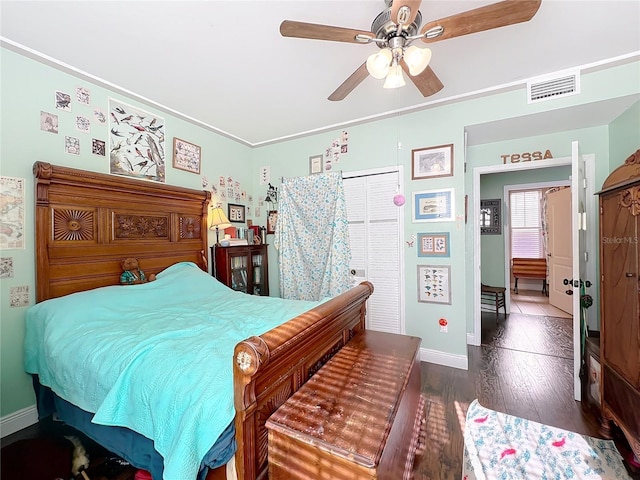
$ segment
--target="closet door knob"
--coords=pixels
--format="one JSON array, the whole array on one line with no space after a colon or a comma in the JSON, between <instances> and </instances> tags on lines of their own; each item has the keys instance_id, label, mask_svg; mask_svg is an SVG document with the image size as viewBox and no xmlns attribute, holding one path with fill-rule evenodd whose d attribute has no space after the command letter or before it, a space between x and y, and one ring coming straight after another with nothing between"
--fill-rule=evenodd
<instances>
[{"instance_id":1,"label":"closet door knob","mask_svg":"<svg viewBox=\"0 0 640 480\"><path fill-rule=\"evenodd\" d=\"M635 277L635 274L630 272L627 272L626 275L626 277Z\"/></svg>"}]
</instances>

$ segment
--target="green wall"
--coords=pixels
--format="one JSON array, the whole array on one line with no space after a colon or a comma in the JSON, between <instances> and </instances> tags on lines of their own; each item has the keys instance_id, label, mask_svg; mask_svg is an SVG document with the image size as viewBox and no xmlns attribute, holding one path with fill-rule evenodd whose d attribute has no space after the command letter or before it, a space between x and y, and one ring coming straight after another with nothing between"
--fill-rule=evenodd
<instances>
[{"instance_id":1,"label":"green wall","mask_svg":"<svg viewBox=\"0 0 640 480\"><path fill-rule=\"evenodd\" d=\"M231 176L250 192L253 184L250 148L203 129L167 113L40 63L9 50L1 49L1 118L0 175L25 179L25 208L24 215L26 248L22 250L2 250L0 256L13 258L14 277L0 279L1 316L0 333L0 415L4 416L35 403L30 378L23 372L23 347L25 307L9 307L10 288L20 286L28 286L32 304L35 296L34 221L34 196L32 168L34 161L40 161L105 173L109 170L108 157L91 155L90 143L92 138L108 141L108 126L92 122L90 135L75 130L74 121L76 113L92 117L92 109L73 101L71 113L55 109L55 90L74 94L76 86L83 86L90 89L92 107L98 107L108 114L108 101L110 97L162 117L165 121L166 181L170 184L202 190L202 177L206 176L210 182L217 182L220 175ZM203 147L201 175L171 168L172 137L184 139ZM40 130L40 111L55 113L59 119L59 134L52 134ZM82 155L71 155L64 152L64 135L80 138ZM210 244L215 243L215 235L211 231Z\"/></svg>"},{"instance_id":2,"label":"green wall","mask_svg":"<svg viewBox=\"0 0 640 480\"><path fill-rule=\"evenodd\" d=\"M472 285L473 245L471 222L464 223L464 197L467 193L472 206L470 180L474 166L501 164L500 153L550 148L556 158L570 155L571 140L580 139L583 152L596 154L600 179L604 179L609 170L610 146L609 135L623 136L636 125L633 118L623 117L612 125L542 136L535 136L469 148L466 154L467 170L465 175L464 131L467 126L640 93L639 62L583 75L581 95L527 105L525 87L485 97L472 99L349 127L349 151L335 167L347 172L399 164L403 166L406 203L404 207L405 240L420 232L450 231L451 257L442 263L452 265L452 306L417 303L416 266L420 263L415 248L405 244L405 304L406 333L422 337L422 347L460 358L466 358L467 332L472 331L473 293ZM27 285L33 295L35 284L34 262L32 165L36 160L102 172L108 172L108 160L87 153L90 137L107 140L107 126L92 127L91 136L74 131L71 113L55 111L53 98L56 89L72 93L78 85L91 89L92 103L108 113L107 99L111 97L161 116L165 119L167 144L175 136L202 146L202 175L175 170L167 164L167 183L197 189L202 188L202 176L206 176L211 184L221 176L233 176L257 200L267 189L259 183L259 167L270 166L272 183L279 186L279 177L308 175L309 156L320 154L340 135L340 129L252 149L190 123L157 107L148 105L8 50L2 48L1 98L2 106L1 119L0 175L26 179L25 224L26 250L4 250L0 255L14 259L15 277L1 280L1 344L0 415L4 416L34 404L29 377L22 370L22 347L26 307L10 308L7 304L10 287ZM412 223L410 201L412 192L449 187L455 188L456 221L443 223ZM411 149L454 144L454 176L411 181ZM39 130L39 115L41 110L59 114L61 131L56 136ZM83 154L74 156L63 153L64 134L81 137ZM272 294L278 294L276 251L270 250ZM399 89L392 95L386 91L389 111L393 109L398 95L406 94L407 89ZM449 334L439 334L438 318L449 319ZM253 220L263 225L266 207L262 207L262 216ZM403 148L395 149L399 139Z\"/></svg>"},{"instance_id":3,"label":"green wall","mask_svg":"<svg viewBox=\"0 0 640 480\"><path fill-rule=\"evenodd\" d=\"M583 153L595 153L598 164L596 168L599 184L607 176L609 164L608 126L603 126L521 138L507 141L469 147L466 155L467 167L465 175L464 129L468 125L474 125L533 114L631 94L637 95L640 89L639 67L635 64L612 68L583 76L581 95L528 105L524 88L494 95L436 107L374 122L349 127L349 153L338 167L347 172L401 164L404 168L405 197L409 200L413 192L432 189L451 187L455 188L456 222L430 224L412 223L410 201L404 206L405 240L409 240L413 234L434 231L450 231L451 247L452 305L442 306L416 302L416 265L423 263L417 256L415 247L405 247L405 315L406 333L422 337L422 348L458 355L466 356L466 332L473 332L473 232L470 221L465 226L463 209L465 193L469 196L468 205L473 205L471 185L473 167L502 164L501 154L551 149L554 158L571 157L571 141L579 139ZM322 152L340 133L340 128L336 130L255 149L254 166L270 164L272 177L305 175L308 171L308 157ZM454 144L454 176L424 180L411 180L411 150L450 143ZM443 317L449 320L449 334L439 333L438 319ZM395 149L398 139L403 146L399 152Z\"/></svg>"},{"instance_id":4,"label":"green wall","mask_svg":"<svg viewBox=\"0 0 640 480\"><path fill-rule=\"evenodd\" d=\"M614 169L618 166L623 164L624 160L634 153L640 146L640 101L633 105L609 125L609 131L610 141L609 146L610 170Z\"/></svg>"},{"instance_id":5,"label":"green wall","mask_svg":"<svg viewBox=\"0 0 640 480\"><path fill-rule=\"evenodd\" d=\"M507 254L505 250L504 233L509 223L507 217L508 213L504 197L504 186L539 183L563 180L570 181L571 166L563 166L516 172L486 174L480 176L480 185L481 199L500 199L502 203L502 235L481 235L481 281L487 285L500 286L508 286L508 282L505 278L505 265Z\"/></svg>"}]
</instances>

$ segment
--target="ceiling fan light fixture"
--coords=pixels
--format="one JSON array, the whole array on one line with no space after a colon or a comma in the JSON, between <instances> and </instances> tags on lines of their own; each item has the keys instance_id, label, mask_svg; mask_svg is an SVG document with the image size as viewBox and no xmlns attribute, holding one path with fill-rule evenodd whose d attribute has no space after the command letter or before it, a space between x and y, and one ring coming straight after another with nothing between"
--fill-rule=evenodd
<instances>
[{"instance_id":1,"label":"ceiling fan light fixture","mask_svg":"<svg viewBox=\"0 0 640 480\"><path fill-rule=\"evenodd\" d=\"M388 89L399 88L406 85L402 72L402 68L399 64L395 64L389 68L389 72L384 83L383 88Z\"/></svg>"},{"instance_id":2,"label":"ceiling fan light fixture","mask_svg":"<svg viewBox=\"0 0 640 480\"><path fill-rule=\"evenodd\" d=\"M389 71L389 67L392 59L391 49L385 48L376 53L370 55L367 60L366 65L367 70L371 76L377 79L381 79L386 77Z\"/></svg>"},{"instance_id":3,"label":"ceiling fan light fixture","mask_svg":"<svg viewBox=\"0 0 640 480\"><path fill-rule=\"evenodd\" d=\"M423 72L428 65L432 55L430 48L420 48L414 45L407 47L404 53L404 59L409 69L410 75L415 76Z\"/></svg>"}]
</instances>

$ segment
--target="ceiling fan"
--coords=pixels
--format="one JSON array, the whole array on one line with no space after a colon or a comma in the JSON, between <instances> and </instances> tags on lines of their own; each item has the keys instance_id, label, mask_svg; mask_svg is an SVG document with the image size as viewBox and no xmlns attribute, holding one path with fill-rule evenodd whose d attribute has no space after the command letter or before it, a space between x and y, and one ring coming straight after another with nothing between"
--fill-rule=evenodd
<instances>
[{"instance_id":1,"label":"ceiling fan","mask_svg":"<svg viewBox=\"0 0 640 480\"><path fill-rule=\"evenodd\" d=\"M342 100L370 74L375 78L386 78L384 88L397 88L405 84L402 73L403 69L418 89L425 97L435 94L443 88L443 84L428 64L431 58L430 48L420 48L412 43L419 41L429 43L528 21L535 15L538 10L542 0L505 0L426 23L421 29L422 15L419 10L422 0L385 0L386 8L375 18L369 31L286 20L280 25L281 36L364 44L375 43L381 50L371 56L327 98L333 101Z\"/></svg>"}]
</instances>

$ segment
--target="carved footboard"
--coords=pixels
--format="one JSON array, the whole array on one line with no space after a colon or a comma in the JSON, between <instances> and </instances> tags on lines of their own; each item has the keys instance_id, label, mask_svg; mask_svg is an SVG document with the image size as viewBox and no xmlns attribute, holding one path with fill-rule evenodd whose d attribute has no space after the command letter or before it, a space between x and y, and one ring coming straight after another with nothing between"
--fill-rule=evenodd
<instances>
[{"instance_id":1,"label":"carved footboard","mask_svg":"<svg viewBox=\"0 0 640 480\"><path fill-rule=\"evenodd\" d=\"M267 474L267 440L268 434L265 423L271 414L281 405L325 363L351 339L355 333L365 328L365 302L373 291L373 284L364 282L345 293L321 305L258 337L252 337L243 341L236 346L234 354L234 391L236 439L238 444L236 462L239 480L252 480L265 478Z\"/></svg>"}]
</instances>

